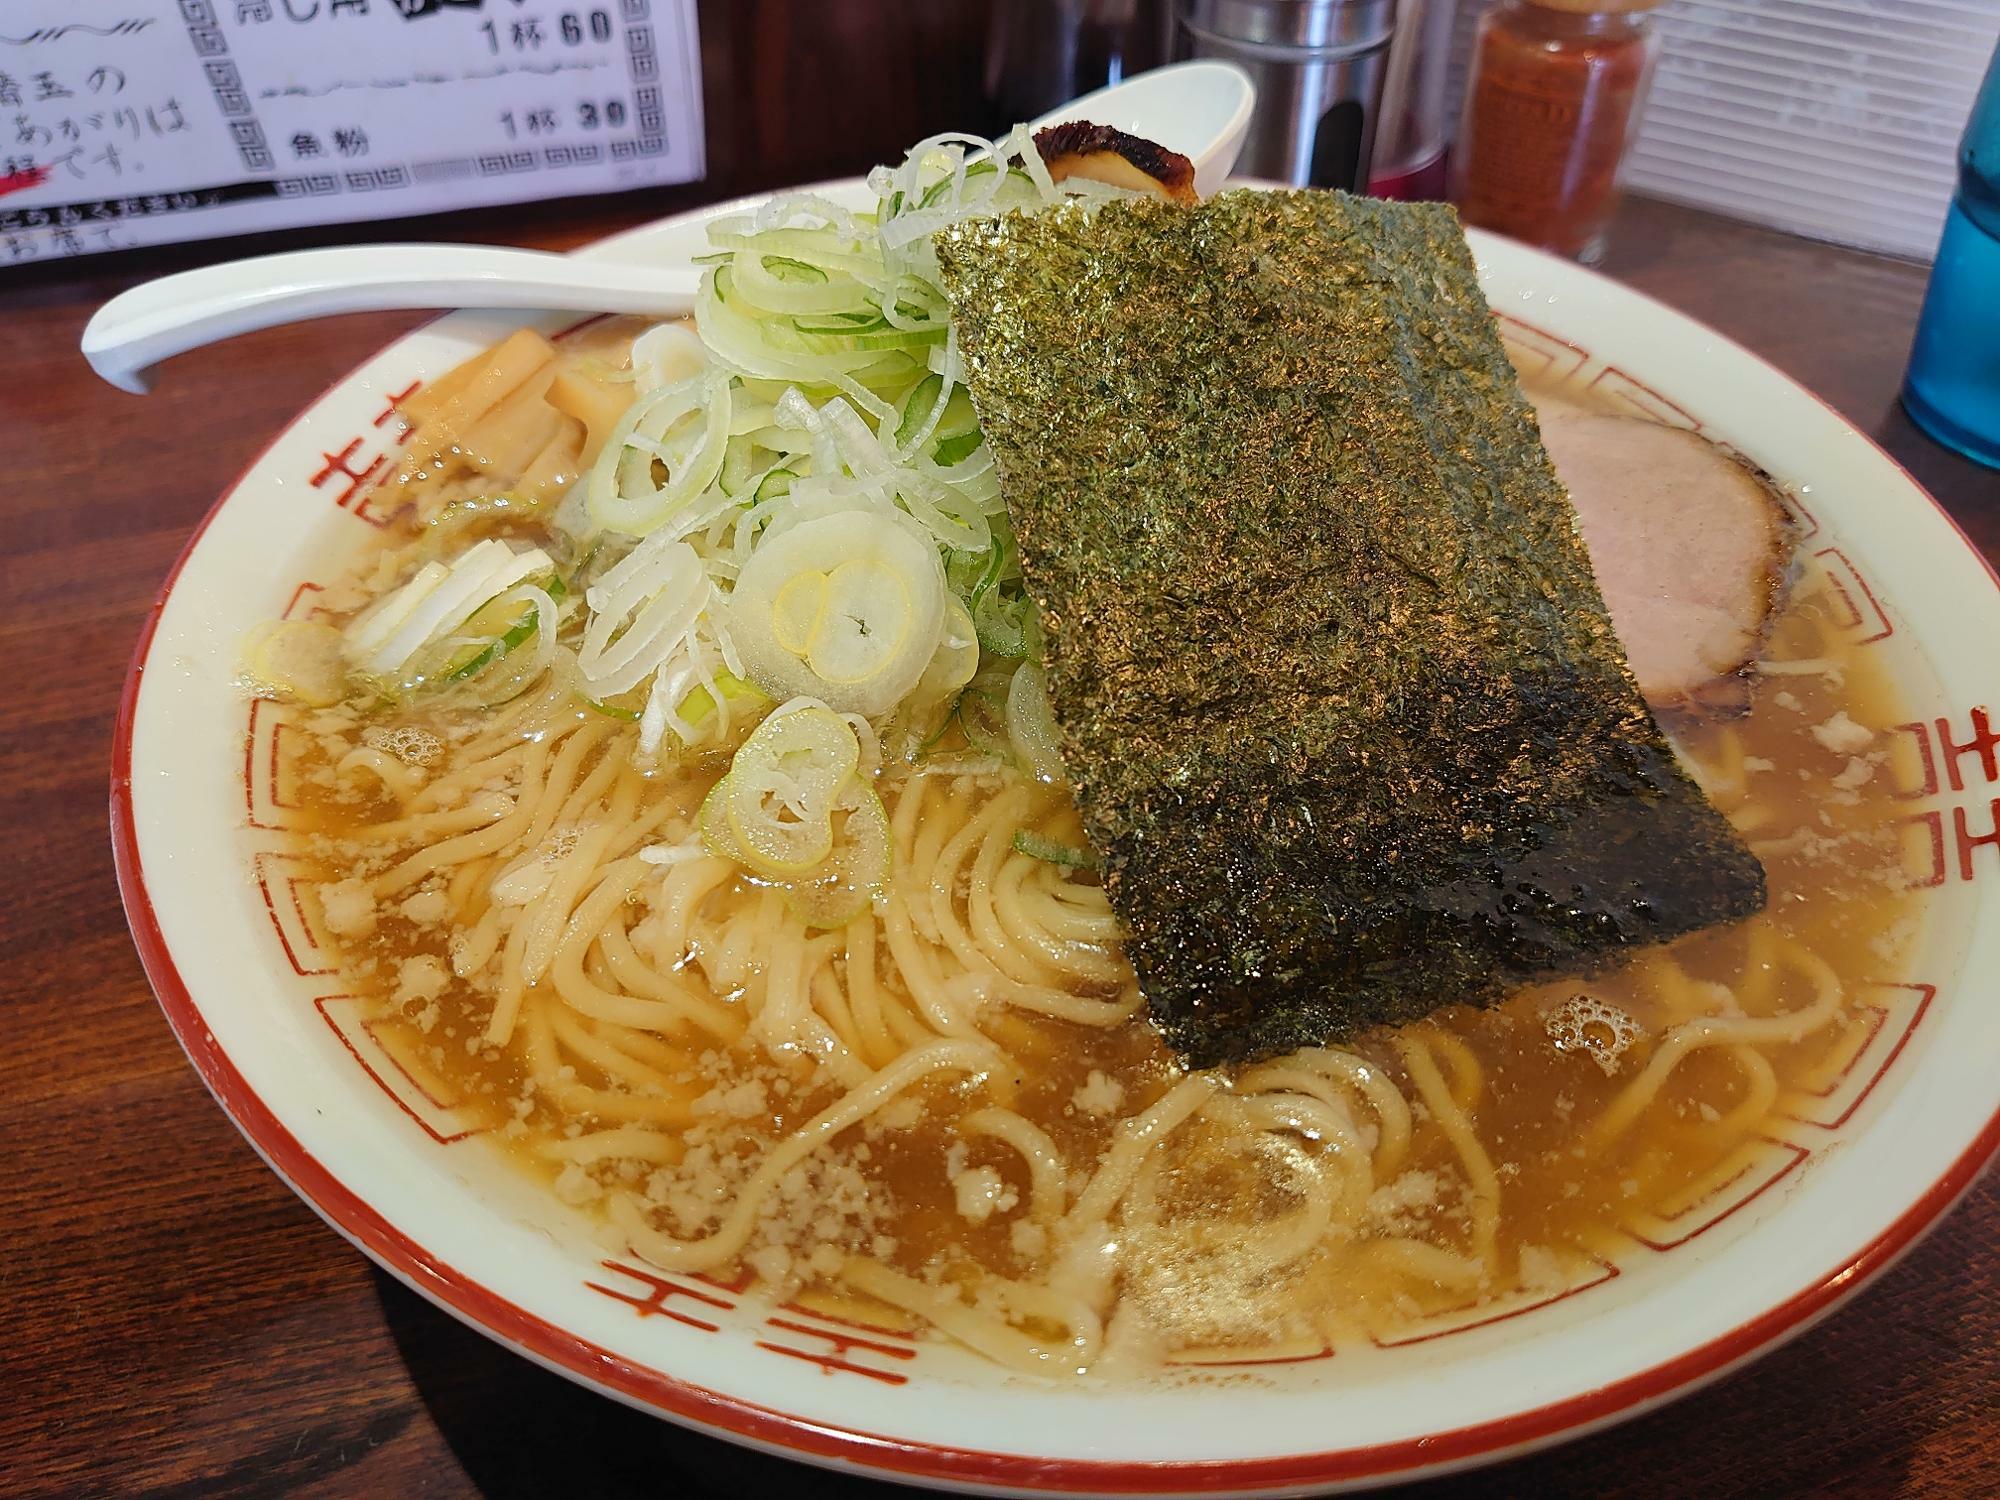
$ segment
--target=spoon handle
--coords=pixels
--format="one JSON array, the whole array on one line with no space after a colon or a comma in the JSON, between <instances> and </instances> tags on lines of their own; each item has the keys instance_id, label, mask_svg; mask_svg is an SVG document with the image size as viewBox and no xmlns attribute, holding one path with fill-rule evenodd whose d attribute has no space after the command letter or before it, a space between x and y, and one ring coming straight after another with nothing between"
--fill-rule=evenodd
<instances>
[{"instance_id":1,"label":"spoon handle","mask_svg":"<svg viewBox=\"0 0 2000 1500\"><path fill-rule=\"evenodd\" d=\"M84 330L82 351L97 374L120 389L143 394L152 366L176 353L264 327L337 313L393 309L460 308L634 312L669 317L690 313L700 279L691 267L653 267L503 248L408 244L331 248L258 257L173 275L135 287L103 305ZM1074 101L1035 122L1035 129L1067 119L1088 119L1184 150L1194 164L1197 189L1203 196L1220 189L1243 142L1256 92L1247 74L1231 64L1199 59L1158 68Z\"/></svg>"},{"instance_id":2,"label":"spoon handle","mask_svg":"<svg viewBox=\"0 0 2000 1500\"><path fill-rule=\"evenodd\" d=\"M654 268L515 249L453 245L387 244L290 252L209 266L149 281L110 300L93 316L82 337L82 351L96 373L120 389L144 394L150 366L177 353L253 330L338 313L401 309L454 308L565 310L682 316L691 311L700 277L696 267Z\"/></svg>"}]
</instances>

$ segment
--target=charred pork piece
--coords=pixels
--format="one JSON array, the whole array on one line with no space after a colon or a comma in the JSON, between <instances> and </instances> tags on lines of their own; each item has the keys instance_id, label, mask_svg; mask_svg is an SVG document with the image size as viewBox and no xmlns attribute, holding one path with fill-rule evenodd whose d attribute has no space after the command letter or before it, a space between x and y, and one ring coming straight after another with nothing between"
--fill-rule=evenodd
<instances>
[{"instance_id":1,"label":"charred pork piece","mask_svg":"<svg viewBox=\"0 0 2000 1500\"><path fill-rule=\"evenodd\" d=\"M1192 161L1153 142L1109 127L1078 121L1051 126L1036 133L1033 139L1054 182L1060 183L1072 177L1145 192L1187 205L1197 202Z\"/></svg>"}]
</instances>

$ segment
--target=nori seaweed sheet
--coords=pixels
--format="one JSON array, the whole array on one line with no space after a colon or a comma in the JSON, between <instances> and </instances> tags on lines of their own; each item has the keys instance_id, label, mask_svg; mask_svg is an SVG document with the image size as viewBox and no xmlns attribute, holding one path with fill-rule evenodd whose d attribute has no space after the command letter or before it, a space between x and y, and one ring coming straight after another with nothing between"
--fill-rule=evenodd
<instances>
[{"instance_id":1,"label":"nori seaweed sheet","mask_svg":"<svg viewBox=\"0 0 2000 1500\"><path fill-rule=\"evenodd\" d=\"M1197 208L1143 200L969 222L935 240L975 406L993 451L1046 638L1046 662L1066 766L1154 1020L1183 1058L1196 1066L1248 1059L1419 1018L1448 1002L1487 1003L1532 978L1594 971L1627 949L1756 912L1765 901L1763 868L1678 764L1627 669L1570 507L1502 348L1452 210L1312 192L1229 192Z\"/></svg>"}]
</instances>

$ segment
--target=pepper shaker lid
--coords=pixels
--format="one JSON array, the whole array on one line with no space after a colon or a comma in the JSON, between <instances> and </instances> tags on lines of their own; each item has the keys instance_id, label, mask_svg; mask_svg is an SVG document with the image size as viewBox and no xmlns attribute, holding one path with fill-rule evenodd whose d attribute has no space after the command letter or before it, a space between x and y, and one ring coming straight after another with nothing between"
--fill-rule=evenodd
<instances>
[{"instance_id":1,"label":"pepper shaker lid","mask_svg":"<svg viewBox=\"0 0 2000 1500\"><path fill-rule=\"evenodd\" d=\"M1176 0L1180 21L1193 31L1254 48L1311 51L1323 50L1346 51L1385 45L1395 25L1395 0Z\"/></svg>"},{"instance_id":2,"label":"pepper shaker lid","mask_svg":"<svg viewBox=\"0 0 2000 1500\"><path fill-rule=\"evenodd\" d=\"M1633 14L1656 9L1665 0L1527 0L1539 8L1577 14Z\"/></svg>"}]
</instances>

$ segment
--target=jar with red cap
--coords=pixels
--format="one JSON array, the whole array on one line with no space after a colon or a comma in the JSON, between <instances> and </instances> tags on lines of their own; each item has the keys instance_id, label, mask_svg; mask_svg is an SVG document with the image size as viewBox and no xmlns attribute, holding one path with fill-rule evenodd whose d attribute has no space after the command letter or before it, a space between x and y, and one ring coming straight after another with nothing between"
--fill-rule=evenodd
<instances>
[{"instance_id":1,"label":"jar with red cap","mask_svg":"<svg viewBox=\"0 0 2000 1500\"><path fill-rule=\"evenodd\" d=\"M1453 152L1453 196L1465 221L1592 264L1603 257L1610 220L1618 201L1621 167L1644 101L1657 45L1648 14L1661 0L1502 0L1480 20L1462 128Z\"/></svg>"}]
</instances>

